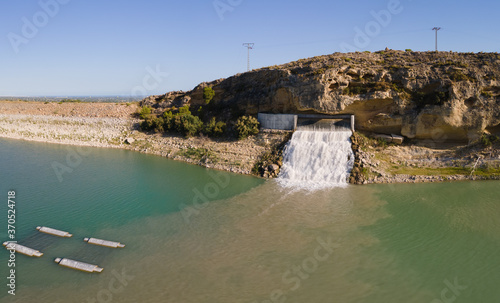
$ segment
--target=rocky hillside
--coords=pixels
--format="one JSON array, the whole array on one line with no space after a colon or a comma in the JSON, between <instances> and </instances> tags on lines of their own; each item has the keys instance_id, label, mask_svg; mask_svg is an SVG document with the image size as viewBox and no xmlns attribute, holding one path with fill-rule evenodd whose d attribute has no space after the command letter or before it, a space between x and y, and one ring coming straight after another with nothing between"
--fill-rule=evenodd
<instances>
[{"instance_id":1,"label":"rocky hillside","mask_svg":"<svg viewBox=\"0 0 500 303\"><path fill-rule=\"evenodd\" d=\"M466 142L479 138L485 130L495 134L500 134L500 53L486 53L419 52L386 50L373 53L339 53L300 60L283 65L264 68L207 83L202 83L190 92L172 92L159 96L152 96L142 101L142 105L149 105L159 110L186 104L197 106L203 105L203 87L210 86L215 92L212 109L227 119L244 114L255 114L259 112L294 113L356 114L356 129L370 132L399 134L408 138L441 142L449 141Z\"/></svg>"}]
</instances>

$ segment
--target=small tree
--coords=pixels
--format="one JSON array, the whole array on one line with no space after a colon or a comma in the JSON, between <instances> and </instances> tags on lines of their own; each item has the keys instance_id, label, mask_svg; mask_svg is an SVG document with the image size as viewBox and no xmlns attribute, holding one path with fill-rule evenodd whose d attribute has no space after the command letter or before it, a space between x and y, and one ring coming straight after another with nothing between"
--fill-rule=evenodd
<instances>
[{"instance_id":1,"label":"small tree","mask_svg":"<svg viewBox=\"0 0 500 303\"><path fill-rule=\"evenodd\" d=\"M241 139L247 138L247 137L258 134L259 130L259 123L255 117L247 116L242 116L237 120L236 125L236 127L235 127L238 138Z\"/></svg>"},{"instance_id":2,"label":"small tree","mask_svg":"<svg viewBox=\"0 0 500 303\"><path fill-rule=\"evenodd\" d=\"M215 117L212 117L212 118L209 122L204 125L203 132L207 135L213 137L218 137L224 134L224 133L226 129L226 123L219 121L217 122Z\"/></svg>"},{"instance_id":3,"label":"small tree","mask_svg":"<svg viewBox=\"0 0 500 303\"><path fill-rule=\"evenodd\" d=\"M152 131L150 130L154 129L154 119L150 116L147 117L142 121L140 125L141 130L146 131Z\"/></svg>"},{"instance_id":4,"label":"small tree","mask_svg":"<svg viewBox=\"0 0 500 303\"><path fill-rule=\"evenodd\" d=\"M197 117L190 114L186 114L184 115L175 115L174 118L175 127L178 132L186 136L186 137L190 137L195 135L199 133L202 129L203 126L203 122Z\"/></svg>"},{"instance_id":5,"label":"small tree","mask_svg":"<svg viewBox=\"0 0 500 303\"><path fill-rule=\"evenodd\" d=\"M210 87L205 87L203 90L203 99L205 102L205 104L209 104L211 100L212 100L215 95L215 94L214 90Z\"/></svg>"},{"instance_id":6,"label":"small tree","mask_svg":"<svg viewBox=\"0 0 500 303\"><path fill-rule=\"evenodd\" d=\"M150 115L152 111L151 107L145 106L141 108L139 112L139 115L141 119L145 119L150 116Z\"/></svg>"},{"instance_id":7,"label":"small tree","mask_svg":"<svg viewBox=\"0 0 500 303\"><path fill-rule=\"evenodd\" d=\"M169 131L174 129L174 116L172 112L173 111L167 111L163 113L163 127L165 131Z\"/></svg>"},{"instance_id":8,"label":"small tree","mask_svg":"<svg viewBox=\"0 0 500 303\"><path fill-rule=\"evenodd\" d=\"M179 115L191 115L190 107L189 105L185 105L185 106L179 108Z\"/></svg>"},{"instance_id":9,"label":"small tree","mask_svg":"<svg viewBox=\"0 0 500 303\"><path fill-rule=\"evenodd\" d=\"M155 118L153 121L154 127L154 131L158 133L163 133L164 131L164 122L163 118L159 117L160 118Z\"/></svg>"}]
</instances>

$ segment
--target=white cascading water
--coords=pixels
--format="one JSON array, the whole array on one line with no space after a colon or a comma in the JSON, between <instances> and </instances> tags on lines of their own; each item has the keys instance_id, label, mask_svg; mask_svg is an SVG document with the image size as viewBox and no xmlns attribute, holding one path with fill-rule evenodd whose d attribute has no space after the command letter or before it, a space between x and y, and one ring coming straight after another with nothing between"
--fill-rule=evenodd
<instances>
[{"instance_id":1,"label":"white cascading water","mask_svg":"<svg viewBox=\"0 0 500 303\"><path fill-rule=\"evenodd\" d=\"M352 132L348 127L332 126L328 128L314 127L307 126L298 128L293 135L284 150L283 163L278 179L279 184L285 187L289 187L313 190L337 187L343 187L347 186L349 176L354 164L354 154L352 150L350 136L351 138Z\"/></svg>"}]
</instances>

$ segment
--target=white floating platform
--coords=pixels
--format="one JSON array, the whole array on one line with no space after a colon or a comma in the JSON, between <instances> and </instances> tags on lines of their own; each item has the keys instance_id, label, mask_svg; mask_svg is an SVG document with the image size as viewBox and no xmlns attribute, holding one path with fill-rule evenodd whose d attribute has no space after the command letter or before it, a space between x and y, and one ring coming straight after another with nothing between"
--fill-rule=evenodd
<instances>
[{"instance_id":1,"label":"white floating platform","mask_svg":"<svg viewBox=\"0 0 500 303\"><path fill-rule=\"evenodd\" d=\"M61 237L72 237L72 234L68 233L69 232L62 231L47 227L42 227L38 226L36 229L41 232Z\"/></svg>"},{"instance_id":2,"label":"white floating platform","mask_svg":"<svg viewBox=\"0 0 500 303\"><path fill-rule=\"evenodd\" d=\"M63 266L70 268L87 272L91 273L95 272L99 273L103 271L103 268L101 268L96 265L86 263L69 259L63 258L56 258L54 261L60 265Z\"/></svg>"},{"instance_id":3,"label":"white floating platform","mask_svg":"<svg viewBox=\"0 0 500 303\"><path fill-rule=\"evenodd\" d=\"M36 250L19 244L7 242L4 242L3 244L8 250L15 249L16 252L32 257L40 257L44 254Z\"/></svg>"},{"instance_id":4,"label":"white floating platform","mask_svg":"<svg viewBox=\"0 0 500 303\"><path fill-rule=\"evenodd\" d=\"M118 242L110 241L94 238L84 238L84 241L87 242L91 244L108 247L115 248L121 248L125 247L125 245Z\"/></svg>"}]
</instances>

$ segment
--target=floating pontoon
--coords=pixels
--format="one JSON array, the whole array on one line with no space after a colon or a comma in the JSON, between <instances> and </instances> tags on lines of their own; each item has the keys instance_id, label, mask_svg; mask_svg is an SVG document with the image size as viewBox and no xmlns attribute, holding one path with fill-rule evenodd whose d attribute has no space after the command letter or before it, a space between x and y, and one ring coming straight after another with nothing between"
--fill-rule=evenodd
<instances>
[{"instance_id":1,"label":"floating pontoon","mask_svg":"<svg viewBox=\"0 0 500 303\"><path fill-rule=\"evenodd\" d=\"M15 249L16 252L32 257L40 257L44 254L36 250L31 248L15 243L8 242L4 242L3 245L9 250Z\"/></svg>"},{"instance_id":2,"label":"floating pontoon","mask_svg":"<svg viewBox=\"0 0 500 303\"><path fill-rule=\"evenodd\" d=\"M61 237L72 237L72 234L68 233L69 232L62 231L47 227L42 227L38 226L36 229L41 232Z\"/></svg>"},{"instance_id":3,"label":"floating pontoon","mask_svg":"<svg viewBox=\"0 0 500 303\"><path fill-rule=\"evenodd\" d=\"M60 265L63 266L70 268L87 272L91 273L95 272L99 273L103 271L103 268L101 268L96 265L86 263L69 259L63 258L56 258L54 261Z\"/></svg>"},{"instance_id":4,"label":"floating pontoon","mask_svg":"<svg viewBox=\"0 0 500 303\"><path fill-rule=\"evenodd\" d=\"M121 248L125 247L125 245L118 242L104 240L100 239L92 238L84 238L84 241L89 243L91 244L108 247L115 248Z\"/></svg>"}]
</instances>

